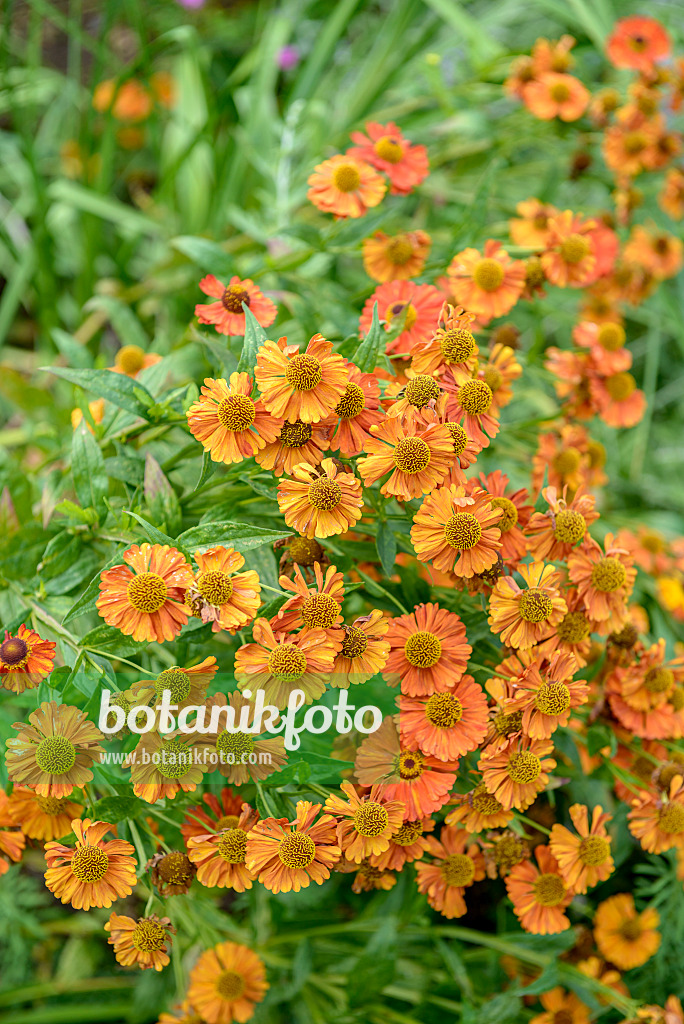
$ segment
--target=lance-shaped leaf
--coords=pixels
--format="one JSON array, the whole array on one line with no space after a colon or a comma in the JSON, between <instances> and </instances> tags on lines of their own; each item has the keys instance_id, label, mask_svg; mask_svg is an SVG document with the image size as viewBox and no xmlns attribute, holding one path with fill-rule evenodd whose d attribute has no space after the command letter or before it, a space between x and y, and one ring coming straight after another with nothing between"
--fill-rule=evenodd
<instances>
[{"instance_id":1,"label":"lance-shaped leaf","mask_svg":"<svg viewBox=\"0 0 684 1024\"><path fill-rule=\"evenodd\" d=\"M148 410L156 403L153 397L142 384L124 375L109 370L83 369L75 369L63 367L42 367L44 371L49 372L83 388L140 417L149 421L153 419Z\"/></svg>"},{"instance_id":2,"label":"lance-shaped leaf","mask_svg":"<svg viewBox=\"0 0 684 1024\"><path fill-rule=\"evenodd\" d=\"M170 534L176 533L181 523L181 511L177 495L158 462L151 453L147 452L145 458L144 487L144 493L147 505L154 521L161 523Z\"/></svg>"},{"instance_id":3,"label":"lance-shaped leaf","mask_svg":"<svg viewBox=\"0 0 684 1024\"><path fill-rule=\"evenodd\" d=\"M99 446L83 419L73 432L71 452L72 474L76 494L83 509L94 508L100 521L106 516L107 508L104 500L108 492L108 480L101 451Z\"/></svg>"},{"instance_id":4,"label":"lance-shaped leaf","mask_svg":"<svg viewBox=\"0 0 684 1024\"><path fill-rule=\"evenodd\" d=\"M246 372L252 375L255 368L257 352L267 339L267 333L247 305L242 303L246 320L244 341L238 367L238 372Z\"/></svg>"}]
</instances>

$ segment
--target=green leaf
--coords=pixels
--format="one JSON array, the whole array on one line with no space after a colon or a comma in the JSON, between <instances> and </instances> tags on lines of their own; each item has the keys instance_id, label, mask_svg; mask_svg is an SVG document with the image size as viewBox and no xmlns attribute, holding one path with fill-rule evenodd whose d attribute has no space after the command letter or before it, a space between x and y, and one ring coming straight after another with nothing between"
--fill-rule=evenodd
<instances>
[{"instance_id":1,"label":"green leaf","mask_svg":"<svg viewBox=\"0 0 684 1024\"><path fill-rule=\"evenodd\" d=\"M617 741L614 732L608 726L601 724L592 724L587 731L587 750L589 755L593 756L599 752L602 748L607 747L610 749L611 757L616 753L617 747Z\"/></svg>"},{"instance_id":2,"label":"green leaf","mask_svg":"<svg viewBox=\"0 0 684 1024\"><path fill-rule=\"evenodd\" d=\"M86 346L80 342L70 334L59 328L53 328L51 335L61 354L66 357L70 365L76 368L90 368L92 365L92 358Z\"/></svg>"},{"instance_id":3,"label":"green leaf","mask_svg":"<svg viewBox=\"0 0 684 1024\"><path fill-rule=\"evenodd\" d=\"M83 593L78 599L62 620L62 624L65 625L71 620L94 610L96 606L96 601L99 595L100 573L115 566L122 564L122 554L126 550L126 546L121 546L110 560L97 573L91 580Z\"/></svg>"},{"instance_id":4,"label":"green leaf","mask_svg":"<svg viewBox=\"0 0 684 1024\"><path fill-rule=\"evenodd\" d=\"M171 240L171 246L186 256L201 269L218 277L232 277L235 267L234 259L217 243L205 238L193 236L179 236Z\"/></svg>"},{"instance_id":5,"label":"green leaf","mask_svg":"<svg viewBox=\"0 0 684 1024\"><path fill-rule=\"evenodd\" d=\"M244 342L237 368L238 372L246 372L253 375L258 350L267 339L267 333L247 305L242 303L246 319Z\"/></svg>"},{"instance_id":6,"label":"green leaf","mask_svg":"<svg viewBox=\"0 0 684 1024\"><path fill-rule=\"evenodd\" d=\"M181 534L174 543L189 548L204 548L220 545L228 546L240 552L266 544L273 544L278 540L291 536L291 530L279 531L263 528L252 524L229 521L206 523L190 529Z\"/></svg>"},{"instance_id":7,"label":"green leaf","mask_svg":"<svg viewBox=\"0 0 684 1024\"><path fill-rule=\"evenodd\" d=\"M108 480L101 451L85 421L83 419L73 432L71 452L72 475L78 500L83 508L94 508L101 522L108 512L104 500L108 492Z\"/></svg>"},{"instance_id":8,"label":"green leaf","mask_svg":"<svg viewBox=\"0 0 684 1024\"><path fill-rule=\"evenodd\" d=\"M217 467L215 463L212 461L210 452L204 450L202 467L198 481L194 489L194 492L198 491L205 482L214 472Z\"/></svg>"},{"instance_id":9,"label":"green leaf","mask_svg":"<svg viewBox=\"0 0 684 1024\"><path fill-rule=\"evenodd\" d=\"M106 821L114 823L136 818L149 810L149 804L133 796L124 795L106 796L97 801L93 807L93 819Z\"/></svg>"},{"instance_id":10,"label":"green leaf","mask_svg":"<svg viewBox=\"0 0 684 1024\"><path fill-rule=\"evenodd\" d=\"M180 527L182 515L177 495L154 456L148 451L145 456L144 493L147 506L153 518L161 523L172 533L176 533Z\"/></svg>"},{"instance_id":11,"label":"green leaf","mask_svg":"<svg viewBox=\"0 0 684 1024\"><path fill-rule=\"evenodd\" d=\"M56 504L54 510L72 518L81 523L92 525L98 521L98 516L96 511L92 508L88 508L84 509L72 501L66 499Z\"/></svg>"},{"instance_id":12,"label":"green leaf","mask_svg":"<svg viewBox=\"0 0 684 1024\"><path fill-rule=\"evenodd\" d=\"M81 387L142 418L151 421L148 409L155 401L144 386L123 374L119 374L109 370L75 369L60 367L43 367L42 369Z\"/></svg>"},{"instance_id":13,"label":"green leaf","mask_svg":"<svg viewBox=\"0 0 684 1024\"><path fill-rule=\"evenodd\" d=\"M161 531L138 514L128 510L124 510L125 514L131 516L142 526L145 533L151 543L164 545L168 545L175 547L177 543L174 539Z\"/></svg>"},{"instance_id":14,"label":"green leaf","mask_svg":"<svg viewBox=\"0 0 684 1024\"><path fill-rule=\"evenodd\" d=\"M384 328L380 325L378 313L378 305L375 301L373 308L372 321L368 332L351 357L351 361L363 372L372 373L378 366L386 364L385 348L386 334Z\"/></svg>"},{"instance_id":15,"label":"green leaf","mask_svg":"<svg viewBox=\"0 0 684 1024\"><path fill-rule=\"evenodd\" d=\"M395 561L397 552L397 544L395 536L387 521L381 521L378 526L376 538L376 546L383 570L386 576L389 577L393 574Z\"/></svg>"}]
</instances>

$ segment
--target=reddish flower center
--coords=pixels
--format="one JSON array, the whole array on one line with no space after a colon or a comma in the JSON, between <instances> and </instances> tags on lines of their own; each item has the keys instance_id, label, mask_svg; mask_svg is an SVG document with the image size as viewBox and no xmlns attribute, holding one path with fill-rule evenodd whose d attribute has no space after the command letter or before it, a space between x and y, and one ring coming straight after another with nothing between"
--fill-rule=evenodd
<instances>
[{"instance_id":1,"label":"reddish flower center","mask_svg":"<svg viewBox=\"0 0 684 1024\"><path fill-rule=\"evenodd\" d=\"M417 320L417 312L413 304L397 302L389 306L385 314L384 319L391 323L394 319L404 315L404 322L403 329L407 331L413 327Z\"/></svg>"}]
</instances>

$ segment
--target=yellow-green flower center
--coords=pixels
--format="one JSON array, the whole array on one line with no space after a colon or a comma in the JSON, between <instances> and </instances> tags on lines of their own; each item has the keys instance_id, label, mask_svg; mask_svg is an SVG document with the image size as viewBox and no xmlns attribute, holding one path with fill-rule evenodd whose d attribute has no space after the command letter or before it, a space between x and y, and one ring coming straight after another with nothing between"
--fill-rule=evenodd
<instances>
[{"instance_id":1,"label":"yellow-green flower center","mask_svg":"<svg viewBox=\"0 0 684 1024\"><path fill-rule=\"evenodd\" d=\"M359 169L355 164L341 164L336 167L333 174L333 180L336 187L340 192L347 193L355 191L359 187L361 180Z\"/></svg>"},{"instance_id":2,"label":"yellow-green flower center","mask_svg":"<svg viewBox=\"0 0 684 1024\"><path fill-rule=\"evenodd\" d=\"M316 479L309 485L308 492L308 500L311 506L320 511L330 511L338 506L342 497L342 492L340 486L337 482L326 477L321 477Z\"/></svg>"},{"instance_id":3,"label":"yellow-green flower center","mask_svg":"<svg viewBox=\"0 0 684 1024\"><path fill-rule=\"evenodd\" d=\"M449 364L457 364L466 362L474 353L476 345L475 336L465 328L457 328L442 333L439 339L440 350L445 361Z\"/></svg>"},{"instance_id":4,"label":"yellow-green flower center","mask_svg":"<svg viewBox=\"0 0 684 1024\"><path fill-rule=\"evenodd\" d=\"M537 691L535 698L535 707L541 713L548 716L558 716L562 714L570 707L571 699L569 688L564 683L558 682L550 682L542 685Z\"/></svg>"},{"instance_id":5,"label":"yellow-green flower center","mask_svg":"<svg viewBox=\"0 0 684 1024\"><path fill-rule=\"evenodd\" d=\"M219 976L216 983L216 988L220 998L226 1001L231 1002L238 1000L243 995L245 988L245 981L241 975L232 971L223 971Z\"/></svg>"},{"instance_id":6,"label":"yellow-green flower center","mask_svg":"<svg viewBox=\"0 0 684 1024\"><path fill-rule=\"evenodd\" d=\"M577 448L571 446L562 449L552 458L552 465L555 471L562 477L566 477L574 473L578 470L581 460L581 454Z\"/></svg>"},{"instance_id":7,"label":"yellow-green flower center","mask_svg":"<svg viewBox=\"0 0 684 1024\"><path fill-rule=\"evenodd\" d=\"M664 667L655 667L648 670L644 679L644 686L650 693L657 694L664 693L671 689L674 683L674 675L672 671Z\"/></svg>"},{"instance_id":8,"label":"yellow-green flower center","mask_svg":"<svg viewBox=\"0 0 684 1024\"><path fill-rule=\"evenodd\" d=\"M417 408L424 408L432 400L436 400L440 394L440 387L436 380L428 375L417 375L406 384L405 393L406 398L411 405Z\"/></svg>"},{"instance_id":9,"label":"yellow-green flower center","mask_svg":"<svg viewBox=\"0 0 684 1024\"><path fill-rule=\"evenodd\" d=\"M165 690L170 691L170 703L177 704L181 702L187 698L190 692L191 686L191 678L188 673L177 667L165 670L160 674L155 682L155 692L157 697L161 698Z\"/></svg>"},{"instance_id":10,"label":"yellow-green flower center","mask_svg":"<svg viewBox=\"0 0 684 1024\"><path fill-rule=\"evenodd\" d=\"M386 258L395 266L405 266L414 254L414 247L406 236L401 235L394 238L390 239L386 246L385 251Z\"/></svg>"},{"instance_id":11,"label":"yellow-green flower center","mask_svg":"<svg viewBox=\"0 0 684 1024\"><path fill-rule=\"evenodd\" d=\"M590 631L590 625L584 613L579 611L568 612L557 626L557 635L561 641L571 644L577 644L586 638Z\"/></svg>"},{"instance_id":12,"label":"yellow-green flower center","mask_svg":"<svg viewBox=\"0 0 684 1024\"><path fill-rule=\"evenodd\" d=\"M77 753L75 745L63 735L53 735L42 740L37 747L35 753L35 759L38 766L43 772L53 775L61 776L69 772L75 763Z\"/></svg>"},{"instance_id":13,"label":"yellow-green flower center","mask_svg":"<svg viewBox=\"0 0 684 1024\"><path fill-rule=\"evenodd\" d=\"M588 866L598 866L604 863L607 859L610 853L610 843L604 838L597 835L591 835L582 839L579 849L579 855L582 862Z\"/></svg>"},{"instance_id":14,"label":"yellow-green flower center","mask_svg":"<svg viewBox=\"0 0 684 1024\"><path fill-rule=\"evenodd\" d=\"M619 372L605 379L605 388L612 399L617 402L624 401L630 397L636 389L636 382L633 376L627 372Z\"/></svg>"},{"instance_id":15,"label":"yellow-green flower center","mask_svg":"<svg viewBox=\"0 0 684 1024\"><path fill-rule=\"evenodd\" d=\"M144 367L145 351L140 347L134 344L124 345L117 353L115 361L117 366L127 375L135 375Z\"/></svg>"},{"instance_id":16,"label":"yellow-green flower center","mask_svg":"<svg viewBox=\"0 0 684 1024\"><path fill-rule=\"evenodd\" d=\"M518 523L518 511L515 505L510 499L503 496L495 496L490 499L490 503L493 508L499 508L503 509L503 514L496 524L501 533L507 533Z\"/></svg>"},{"instance_id":17,"label":"yellow-green flower center","mask_svg":"<svg viewBox=\"0 0 684 1024\"><path fill-rule=\"evenodd\" d=\"M241 864L245 862L247 843L247 834L244 830L237 828L233 828L225 831L222 835L217 846L219 855L224 862L231 864Z\"/></svg>"},{"instance_id":18,"label":"yellow-green flower center","mask_svg":"<svg viewBox=\"0 0 684 1024\"><path fill-rule=\"evenodd\" d=\"M365 396L363 390L360 385L352 381L347 384L345 391L342 397L335 408L335 412L343 419L352 419L359 415L365 407Z\"/></svg>"},{"instance_id":19,"label":"yellow-green flower center","mask_svg":"<svg viewBox=\"0 0 684 1024\"><path fill-rule=\"evenodd\" d=\"M374 153L381 159L392 164L396 164L402 159L403 153L402 146L398 139L391 136L382 136L374 145Z\"/></svg>"},{"instance_id":20,"label":"yellow-green flower center","mask_svg":"<svg viewBox=\"0 0 684 1024\"><path fill-rule=\"evenodd\" d=\"M429 697L425 709L425 715L432 725L440 729L445 728L451 728L461 720L463 713L463 707L458 698L448 693L435 693Z\"/></svg>"},{"instance_id":21,"label":"yellow-green flower center","mask_svg":"<svg viewBox=\"0 0 684 1024\"><path fill-rule=\"evenodd\" d=\"M553 604L551 599L547 593L539 588L531 588L522 592L520 596L519 607L520 618L529 623L538 623L548 620L553 611Z\"/></svg>"},{"instance_id":22,"label":"yellow-green flower center","mask_svg":"<svg viewBox=\"0 0 684 1024\"><path fill-rule=\"evenodd\" d=\"M511 754L508 760L507 771L509 776L513 782L522 785L530 784L538 779L542 772L540 759L531 751L520 751Z\"/></svg>"},{"instance_id":23,"label":"yellow-green flower center","mask_svg":"<svg viewBox=\"0 0 684 1024\"><path fill-rule=\"evenodd\" d=\"M684 832L684 807L681 803L670 802L661 809L658 816L658 828L667 835L678 835Z\"/></svg>"},{"instance_id":24,"label":"yellow-green flower center","mask_svg":"<svg viewBox=\"0 0 684 1024\"><path fill-rule=\"evenodd\" d=\"M504 279L504 270L501 264L498 260L491 258L483 258L476 263L473 272L473 278L478 287L488 293L496 291L501 285Z\"/></svg>"},{"instance_id":25,"label":"yellow-green flower center","mask_svg":"<svg viewBox=\"0 0 684 1024\"><path fill-rule=\"evenodd\" d=\"M192 766L192 753L178 737L162 741L159 750L159 763L154 766L163 777L171 781L176 781L184 777Z\"/></svg>"},{"instance_id":26,"label":"yellow-green flower center","mask_svg":"<svg viewBox=\"0 0 684 1024\"><path fill-rule=\"evenodd\" d=\"M274 676L284 681L293 682L303 676L307 666L307 660L305 654L293 644L281 644L272 650L268 659L268 670Z\"/></svg>"},{"instance_id":27,"label":"yellow-green flower center","mask_svg":"<svg viewBox=\"0 0 684 1024\"><path fill-rule=\"evenodd\" d=\"M166 931L160 923L152 919L140 919L132 933L132 943L136 950L143 952L150 952L165 949L166 943Z\"/></svg>"},{"instance_id":28,"label":"yellow-green flower center","mask_svg":"<svg viewBox=\"0 0 684 1024\"><path fill-rule=\"evenodd\" d=\"M535 899L537 903L545 907L554 907L562 903L566 895L566 888L561 878L557 875L549 873L550 874L542 874L533 882L533 890Z\"/></svg>"},{"instance_id":29,"label":"yellow-green flower center","mask_svg":"<svg viewBox=\"0 0 684 1024\"><path fill-rule=\"evenodd\" d=\"M231 763L242 763L242 756L252 754L254 747L254 739L249 735L241 731L230 732L224 729L217 737L215 746L218 752Z\"/></svg>"},{"instance_id":30,"label":"yellow-green flower center","mask_svg":"<svg viewBox=\"0 0 684 1024\"><path fill-rule=\"evenodd\" d=\"M560 253L562 258L567 264L574 265L578 264L590 253L590 245L586 238L579 234L571 234L560 244Z\"/></svg>"},{"instance_id":31,"label":"yellow-green flower center","mask_svg":"<svg viewBox=\"0 0 684 1024\"><path fill-rule=\"evenodd\" d=\"M608 556L601 559L594 565L591 574L591 583L596 590L605 593L615 592L625 584L627 576L625 568L617 558Z\"/></svg>"},{"instance_id":32,"label":"yellow-green flower center","mask_svg":"<svg viewBox=\"0 0 684 1024\"><path fill-rule=\"evenodd\" d=\"M476 379L469 379L462 384L458 393L458 398L463 409L469 415L476 416L485 414L489 409L493 399L493 395L489 386L484 380Z\"/></svg>"},{"instance_id":33,"label":"yellow-green flower center","mask_svg":"<svg viewBox=\"0 0 684 1024\"><path fill-rule=\"evenodd\" d=\"M598 328L597 337L598 344L608 351L616 351L623 347L625 343L626 337L624 329L619 323L602 323Z\"/></svg>"},{"instance_id":34,"label":"yellow-green flower center","mask_svg":"<svg viewBox=\"0 0 684 1024\"><path fill-rule=\"evenodd\" d=\"M463 887L470 885L473 881L475 872L475 865L472 859L464 854L451 854L445 858L440 866L440 870L445 882L448 886Z\"/></svg>"},{"instance_id":35,"label":"yellow-green flower center","mask_svg":"<svg viewBox=\"0 0 684 1024\"><path fill-rule=\"evenodd\" d=\"M587 527L586 521L583 515L576 510L568 509L562 509L555 517L554 538L562 543L575 544L584 537Z\"/></svg>"}]
</instances>

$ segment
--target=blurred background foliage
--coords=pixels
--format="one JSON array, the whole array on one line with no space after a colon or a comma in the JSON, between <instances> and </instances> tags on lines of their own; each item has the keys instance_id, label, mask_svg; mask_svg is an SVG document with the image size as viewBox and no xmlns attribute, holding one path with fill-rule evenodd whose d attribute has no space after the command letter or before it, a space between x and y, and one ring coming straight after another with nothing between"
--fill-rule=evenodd
<instances>
[{"instance_id":1,"label":"blurred background foliage","mask_svg":"<svg viewBox=\"0 0 684 1024\"><path fill-rule=\"evenodd\" d=\"M0 446L0 617L6 625L23 617L28 593L39 594L43 633L62 639L67 665L53 682L85 706L111 668L111 650L126 658L142 646L113 639L91 611L76 639L59 625L96 571L142 534L122 509L132 509L173 537L198 522L228 518L279 530L271 477L233 467L205 476L195 445L178 425L202 378L234 369L238 353L192 323L203 274L250 276L279 303L274 331L298 343L318 331L337 342L357 333L359 312L374 286L361 269L360 242L375 230L426 229L434 246L422 280L434 281L457 250L505 235L517 202L531 195L587 214L609 209L612 184L597 151L598 138L571 125L541 123L503 94L501 86L513 55L528 52L537 36L575 35L579 77L592 89L622 79L601 57L602 41L616 18L639 8L612 0L378 0L209 3L195 11L170 0L2 1L0 82ZM542 974L528 995L562 982L611 1019L569 961L557 959L574 940L570 933L549 939L520 934L510 911L489 895L504 884L488 882L486 904L473 888L468 915L456 926L431 913L405 873L391 892L353 895L344 877L284 898L262 890L216 899L196 885L189 914L181 897L169 901L188 941L183 958L225 937L260 945L273 987L255 1022L311 1024L430 1024L447 1019L477 1024L529 1017L518 981L509 981L502 956L516 958ZM33 849L21 878L15 870L0 883L0 1020L4 1024L151 1021L184 985L181 953L161 976L121 972L101 936L107 912L75 913L57 904L42 886L42 854ZM602 496L602 529L646 523L673 536L683 534L681 473L684 378L683 282L681 275L628 315L628 338L649 411L638 427L618 433L596 422L591 432L607 446L610 484ZM334 223L305 202L306 180L315 163L348 145L348 133L370 119L397 121L408 138L428 145L432 174L416 195L392 198L360 221ZM556 289L548 299L515 309L526 368L483 471L499 467L524 486L540 420L557 408L542 356L547 345L567 346L578 296ZM98 432L109 482L106 494L67 475L72 453L71 411L94 397L40 368L109 368L122 344L136 344L165 358L139 378L158 404L141 430L129 413L112 408ZM683 992L684 896L669 854L633 874L625 838L625 860L601 896L634 885L663 911L663 944L657 957L629 979L633 997L655 999ZM97 85L113 78L119 90L136 80L154 97L145 116L127 125L92 104ZM585 780L578 764L568 790L572 799L608 800L608 780ZM663 21L682 50L681 5L651 2L647 13ZM655 202L659 181L646 181L640 217L677 231ZM261 546L245 553L265 581L277 582L276 558ZM647 590L643 595L656 636L684 639L667 623ZM113 514L118 526L100 529L83 498L85 488ZM340 543L328 545L343 570L366 557L363 550ZM1 724L3 738L32 701L15 698ZM391 592L374 590L370 580L365 598L394 612ZM421 580L402 581L406 600L424 600ZM572 170L578 151L594 156L579 178ZM200 653L204 632L188 637L184 653ZM174 103L167 103L162 82L173 82Z\"/></svg>"}]
</instances>

